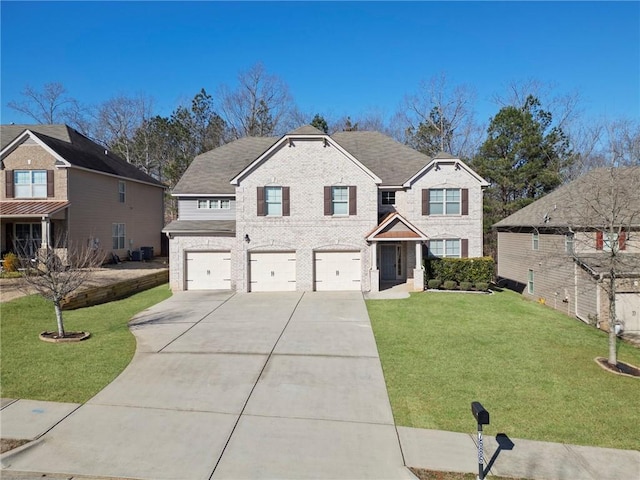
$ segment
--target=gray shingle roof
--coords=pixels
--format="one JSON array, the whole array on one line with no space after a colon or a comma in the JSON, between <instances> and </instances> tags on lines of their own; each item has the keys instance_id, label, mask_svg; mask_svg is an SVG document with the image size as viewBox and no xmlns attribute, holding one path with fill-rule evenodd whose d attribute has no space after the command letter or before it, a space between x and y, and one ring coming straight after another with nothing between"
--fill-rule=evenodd
<instances>
[{"instance_id":1,"label":"gray shingle roof","mask_svg":"<svg viewBox=\"0 0 640 480\"><path fill-rule=\"evenodd\" d=\"M204 153L195 158L185 173L173 189L173 193L177 195L202 194L235 194L235 187L230 184L230 180L239 173L275 143L279 139L272 137L245 137Z\"/></svg>"},{"instance_id":2,"label":"gray shingle roof","mask_svg":"<svg viewBox=\"0 0 640 480\"><path fill-rule=\"evenodd\" d=\"M620 199L618 218L628 217L635 212L635 220L634 225L640 225L640 167L625 167L623 168L600 168L592 170L581 177L555 190L495 224L494 228L500 230L516 227L537 227L541 228L570 227L594 228L603 226L595 224L602 221L603 215L592 215L588 212L593 209L589 205L597 202L602 208L603 213L610 212L614 209L607 204L611 202L612 196L607 192L613 184L618 192L624 192Z\"/></svg>"},{"instance_id":3,"label":"gray shingle roof","mask_svg":"<svg viewBox=\"0 0 640 480\"><path fill-rule=\"evenodd\" d=\"M234 236L236 232L236 220L176 220L165 226L162 231L165 233L174 233L172 234L187 233L191 234L198 233L203 233L224 236Z\"/></svg>"},{"instance_id":4,"label":"gray shingle roof","mask_svg":"<svg viewBox=\"0 0 640 480\"><path fill-rule=\"evenodd\" d=\"M287 135L324 135L324 132L323 132L316 128L310 125L304 125L292 131L287 133Z\"/></svg>"},{"instance_id":5,"label":"gray shingle roof","mask_svg":"<svg viewBox=\"0 0 640 480\"><path fill-rule=\"evenodd\" d=\"M379 132L361 131L337 132L331 136L334 140L381 179L383 185L401 185L409 179L433 159Z\"/></svg>"},{"instance_id":6,"label":"gray shingle roof","mask_svg":"<svg viewBox=\"0 0 640 480\"><path fill-rule=\"evenodd\" d=\"M163 186L161 182L148 175L112 152L105 153L105 148L89 139L67 125L1 125L0 134L3 149L22 133L28 129L44 143L73 166L84 168L144 182L156 185Z\"/></svg>"}]
</instances>

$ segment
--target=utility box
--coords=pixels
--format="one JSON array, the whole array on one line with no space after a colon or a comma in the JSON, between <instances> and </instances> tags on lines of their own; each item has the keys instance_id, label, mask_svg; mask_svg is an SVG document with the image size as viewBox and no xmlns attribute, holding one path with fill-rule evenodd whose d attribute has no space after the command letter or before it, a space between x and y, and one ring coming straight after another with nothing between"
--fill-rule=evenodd
<instances>
[{"instance_id":1,"label":"utility box","mask_svg":"<svg viewBox=\"0 0 640 480\"><path fill-rule=\"evenodd\" d=\"M141 251L139 250L133 250L135 251L131 251L131 260L134 261L141 261L142 259Z\"/></svg>"},{"instance_id":2,"label":"utility box","mask_svg":"<svg viewBox=\"0 0 640 480\"><path fill-rule=\"evenodd\" d=\"M142 246L144 247L140 247L141 257L142 260L152 260L154 256L154 248L151 246Z\"/></svg>"}]
</instances>

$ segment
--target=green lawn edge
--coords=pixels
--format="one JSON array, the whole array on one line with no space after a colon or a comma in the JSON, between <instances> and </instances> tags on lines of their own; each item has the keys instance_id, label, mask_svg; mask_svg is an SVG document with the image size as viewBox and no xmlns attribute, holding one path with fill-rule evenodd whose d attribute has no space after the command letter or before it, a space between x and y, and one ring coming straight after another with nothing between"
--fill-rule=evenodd
<instances>
[{"instance_id":1,"label":"green lawn edge","mask_svg":"<svg viewBox=\"0 0 640 480\"><path fill-rule=\"evenodd\" d=\"M56 330L56 323L53 305L36 294L8 302L0 303L0 362L2 373L0 379L0 397L78 403L84 403L116 378L130 362L135 352L136 341L127 324L135 314L172 296L167 283L123 299L100 305L64 312L65 330L70 331L89 331L92 337L79 343L47 343L39 340L39 333L46 330Z\"/></svg>"},{"instance_id":2,"label":"green lawn edge","mask_svg":"<svg viewBox=\"0 0 640 480\"><path fill-rule=\"evenodd\" d=\"M595 363L595 357L607 355L607 334L550 308L528 300L513 292L505 291L490 295L460 294L430 292L413 293L407 300L367 300L367 306L378 348L396 425L470 433L476 428L470 409L471 401L480 401L491 414L491 424L484 429L486 434L504 433L515 438L624 449L639 449L637 401L640 396L640 380L608 373ZM640 366L640 349L622 342L619 346L619 360Z\"/></svg>"}]
</instances>

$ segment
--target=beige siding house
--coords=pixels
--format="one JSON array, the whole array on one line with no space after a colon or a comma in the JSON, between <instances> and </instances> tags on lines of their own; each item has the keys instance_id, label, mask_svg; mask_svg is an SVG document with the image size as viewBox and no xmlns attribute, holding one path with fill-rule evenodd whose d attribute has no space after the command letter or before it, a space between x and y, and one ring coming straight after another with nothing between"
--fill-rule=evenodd
<instances>
[{"instance_id":1,"label":"beige siding house","mask_svg":"<svg viewBox=\"0 0 640 480\"><path fill-rule=\"evenodd\" d=\"M431 159L377 132L342 132L329 136L310 126L304 126L279 138L244 138L196 157L173 191L179 206L178 219L165 227L164 231L170 239L170 283L173 290L229 288L239 291L334 290L376 291L390 284L409 283L412 289L421 290L424 286L423 258L427 255L482 256L482 191L487 183L461 161L445 154Z\"/></svg>"},{"instance_id":2,"label":"beige siding house","mask_svg":"<svg viewBox=\"0 0 640 480\"><path fill-rule=\"evenodd\" d=\"M12 251L33 254L40 248L47 246L64 249L69 246L92 246L108 256L112 253L124 258L128 253L141 247L152 247L155 254L160 252L165 189L162 184L66 125L2 125L1 130L1 168L4 172L0 188L0 248L3 252Z\"/></svg>"},{"instance_id":3,"label":"beige siding house","mask_svg":"<svg viewBox=\"0 0 640 480\"><path fill-rule=\"evenodd\" d=\"M608 328L610 318L608 294L612 268L615 276L616 315L627 333L640 333L640 167L611 169L597 169L543 197L494 225L498 235L497 273L501 283L520 292L528 297L602 328Z\"/></svg>"}]
</instances>

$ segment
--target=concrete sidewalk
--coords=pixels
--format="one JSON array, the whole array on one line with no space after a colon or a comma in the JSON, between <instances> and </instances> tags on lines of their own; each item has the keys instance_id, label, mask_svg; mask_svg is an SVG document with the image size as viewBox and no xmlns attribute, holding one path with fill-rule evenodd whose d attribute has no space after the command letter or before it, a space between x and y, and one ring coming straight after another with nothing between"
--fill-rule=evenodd
<instances>
[{"instance_id":1,"label":"concrete sidewalk","mask_svg":"<svg viewBox=\"0 0 640 480\"><path fill-rule=\"evenodd\" d=\"M640 452L507 438L503 436L496 437L484 436L484 466L487 474L541 480L633 480L640 477ZM429 470L476 473L478 469L476 434L398 427L397 432L406 465ZM33 439L37 440L19 449L28 449L38 445L37 438L52 428L78 407L74 404L61 404L24 400L13 401L2 399L3 409L0 413L2 421L2 437L7 438ZM42 473L18 472L3 470L2 478L8 480L22 480L42 478ZM83 479L108 477L95 477L60 475L48 473L47 477L53 480L74 478ZM242 454L255 455L255 450L247 439L240 439L245 443ZM295 423L291 432L279 427L281 436L296 436ZM331 476L323 476L323 470L315 471L314 478L340 478ZM351 436L349 431L345 431L346 436ZM3 458L11 456L9 451Z\"/></svg>"}]
</instances>

